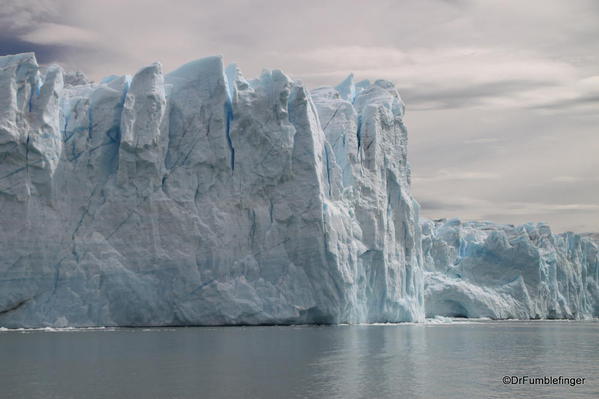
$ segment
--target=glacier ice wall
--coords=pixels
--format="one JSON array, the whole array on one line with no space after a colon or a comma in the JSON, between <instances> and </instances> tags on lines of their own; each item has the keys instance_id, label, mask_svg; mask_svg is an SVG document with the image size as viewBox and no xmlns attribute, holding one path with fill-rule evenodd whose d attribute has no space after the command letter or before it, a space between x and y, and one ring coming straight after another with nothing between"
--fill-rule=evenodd
<instances>
[{"instance_id":1,"label":"glacier ice wall","mask_svg":"<svg viewBox=\"0 0 599 399\"><path fill-rule=\"evenodd\" d=\"M258 79L246 80L235 65L225 68L220 56L193 61L166 75L159 64L148 65L133 76L111 76L94 85L81 75L64 73L58 65L40 69L33 54L0 57L0 304L0 326L10 327L126 325L189 325L416 321L424 319L422 256L418 208L410 193L410 172L406 157L407 133L402 120L405 108L396 89L387 81L353 83L352 76L336 88L321 88L311 93L280 71L265 71Z\"/></svg>"},{"instance_id":2,"label":"glacier ice wall","mask_svg":"<svg viewBox=\"0 0 599 399\"><path fill-rule=\"evenodd\" d=\"M599 317L599 248L591 238L571 233L553 234L548 226L542 223L517 226L496 224L491 222L462 222L456 219L433 221L422 220L422 245L425 261L425 304L427 316L487 317L496 319L515 318L557 318L580 319Z\"/></svg>"}]
</instances>

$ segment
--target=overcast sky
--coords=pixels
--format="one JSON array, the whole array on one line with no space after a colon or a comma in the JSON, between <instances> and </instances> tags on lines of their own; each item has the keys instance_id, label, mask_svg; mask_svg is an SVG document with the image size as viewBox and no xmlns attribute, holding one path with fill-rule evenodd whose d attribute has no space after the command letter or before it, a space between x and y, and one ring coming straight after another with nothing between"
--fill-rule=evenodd
<instances>
[{"instance_id":1,"label":"overcast sky","mask_svg":"<svg viewBox=\"0 0 599 399\"><path fill-rule=\"evenodd\" d=\"M406 120L410 133L410 158L413 168L413 189L426 217L460 217L464 219L487 219L505 223L548 221L555 231L599 231L599 1L589 0L512 0L490 1L454 0L287 1L275 0L202 1L104 0L0 0L0 54L35 51L41 63L58 62L68 69L79 69L95 80L105 75L131 73L154 61L161 61L168 71L189 60L222 53L226 62L237 62L247 77L257 76L263 68L279 68L311 87L336 84L352 71L358 79L386 78L396 82L408 107Z\"/></svg>"}]
</instances>

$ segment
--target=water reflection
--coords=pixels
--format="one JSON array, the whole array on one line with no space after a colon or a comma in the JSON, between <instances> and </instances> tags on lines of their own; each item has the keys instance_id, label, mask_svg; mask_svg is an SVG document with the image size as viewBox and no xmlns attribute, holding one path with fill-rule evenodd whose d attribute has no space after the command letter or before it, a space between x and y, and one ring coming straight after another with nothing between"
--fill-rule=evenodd
<instances>
[{"instance_id":1,"label":"water reflection","mask_svg":"<svg viewBox=\"0 0 599 399\"><path fill-rule=\"evenodd\" d=\"M0 333L0 381L3 398L258 398L427 398L486 397L502 398L565 397L599 397L599 322L484 322L471 324L457 323L449 325L384 325L378 326L197 328L68 332ZM513 386L500 383L502 375L557 376L578 376L588 378L585 386Z\"/></svg>"}]
</instances>

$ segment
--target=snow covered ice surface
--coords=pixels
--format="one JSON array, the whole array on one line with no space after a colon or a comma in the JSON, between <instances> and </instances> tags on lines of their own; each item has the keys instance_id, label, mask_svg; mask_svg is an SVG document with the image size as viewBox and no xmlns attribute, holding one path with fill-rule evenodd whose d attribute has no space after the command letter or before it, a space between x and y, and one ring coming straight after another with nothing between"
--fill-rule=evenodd
<instances>
[{"instance_id":1,"label":"snow covered ice surface","mask_svg":"<svg viewBox=\"0 0 599 399\"><path fill-rule=\"evenodd\" d=\"M65 74L58 65L40 69L32 53L0 57L0 326L12 328L31 327L256 324L424 321L422 258L417 204L410 196L404 106L396 89L387 81L355 85L350 77L338 89L324 88L311 93L280 71L265 71L259 78L248 81L234 64L225 69L220 56L193 61L166 75L159 63L145 67L133 76L111 76L94 85L81 74Z\"/></svg>"},{"instance_id":2,"label":"snow covered ice surface","mask_svg":"<svg viewBox=\"0 0 599 399\"><path fill-rule=\"evenodd\" d=\"M394 84L383 80L354 83L352 75L337 86L309 90L279 70L265 71L258 79L247 80L236 65L225 67L220 56L193 61L166 75L158 63L143 68L133 76L111 76L92 84L81 74L64 73L60 66L39 67L32 53L0 57L0 320L0 326L11 328L122 326L423 322L426 316L511 317L597 317L597 248L590 239L571 234L554 236L543 225L514 228L486 223L424 222L422 237L418 205L411 196L404 105Z\"/></svg>"},{"instance_id":3,"label":"snow covered ice surface","mask_svg":"<svg viewBox=\"0 0 599 399\"><path fill-rule=\"evenodd\" d=\"M425 303L427 317L438 315L454 317L487 317L495 319L514 318L556 318L583 319L597 317L599 313L599 253L597 244L590 238L571 233L553 234L548 226L542 223L517 226L496 224L491 222L462 222L457 219L422 222L422 247L425 260Z\"/></svg>"}]
</instances>

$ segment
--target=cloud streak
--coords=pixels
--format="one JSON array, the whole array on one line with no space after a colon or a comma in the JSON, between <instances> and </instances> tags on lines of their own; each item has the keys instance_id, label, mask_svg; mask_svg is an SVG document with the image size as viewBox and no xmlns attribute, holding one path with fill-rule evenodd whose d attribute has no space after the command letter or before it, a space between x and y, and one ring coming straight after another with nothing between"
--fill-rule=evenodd
<instances>
[{"instance_id":1,"label":"cloud streak","mask_svg":"<svg viewBox=\"0 0 599 399\"><path fill-rule=\"evenodd\" d=\"M94 33L78 27L71 26L53 23L45 22L36 25L34 29L19 36L21 40L32 43L43 45L81 46L96 46L98 42L98 35Z\"/></svg>"}]
</instances>

